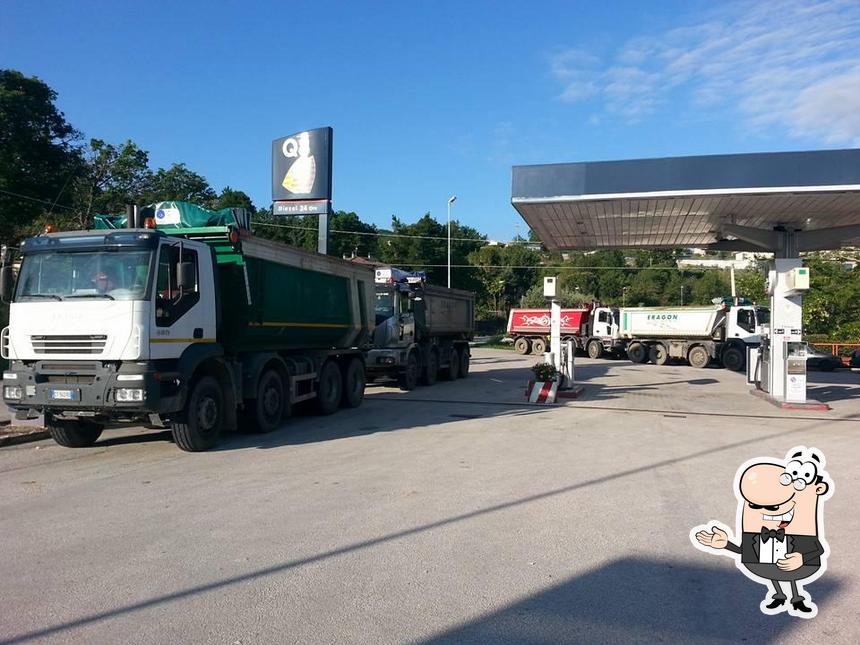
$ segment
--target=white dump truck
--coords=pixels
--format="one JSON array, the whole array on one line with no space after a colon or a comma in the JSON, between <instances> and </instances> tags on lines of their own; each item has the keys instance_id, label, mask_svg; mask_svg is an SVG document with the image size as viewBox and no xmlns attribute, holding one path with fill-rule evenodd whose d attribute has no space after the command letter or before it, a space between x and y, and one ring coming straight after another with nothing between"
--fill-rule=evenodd
<instances>
[{"instance_id":1,"label":"white dump truck","mask_svg":"<svg viewBox=\"0 0 860 645\"><path fill-rule=\"evenodd\" d=\"M745 363L747 346L759 346L761 326L769 321L769 309L751 304L733 304L721 301L711 306L634 308L613 309L600 307L592 311L592 320L610 320L610 324L602 325L600 334L590 334L586 347L590 358L598 358L605 352L619 354L625 353L630 360L637 363L651 362L662 366L672 358L685 360L694 367L704 368L713 360L718 361L722 366L735 371L743 370Z\"/></svg>"},{"instance_id":2,"label":"white dump truck","mask_svg":"<svg viewBox=\"0 0 860 645\"><path fill-rule=\"evenodd\" d=\"M25 240L20 249L23 259L16 284L11 265L0 268L0 297L11 302L9 326L0 332L0 355L11 362L3 374L3 399L19 419L44 414L45 424L56 442L69 448L94 445L105 428L128 423L171 429L177 447L192 452L214 447L223 430L267 432L277 429L295 405L306 401L323 415L362 404L365 382L363 349L372 335L373 273L368 267L252 237L245 214L226 209L213 213L189 204L170 202L170 218L161 207L139 227L51 233Z\"/></svg>"}]
</instances>

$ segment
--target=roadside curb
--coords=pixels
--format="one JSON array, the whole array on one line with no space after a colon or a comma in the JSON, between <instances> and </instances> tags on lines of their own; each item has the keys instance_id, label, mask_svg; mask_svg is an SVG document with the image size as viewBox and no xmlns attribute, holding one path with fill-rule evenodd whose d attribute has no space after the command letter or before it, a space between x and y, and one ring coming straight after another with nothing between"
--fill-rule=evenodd
<instances>
[{"instance_id":1,"label":"roadside curb","mask_svg":"<svg viewBox=\"0 0 860 645\"><path fill-rule=\"evenodd\" d=\"M812 399L808 399L805 403L789 402L776 399L767 393L757 389L751 389L750 394L764 400L778 408L785 410L798 411L828 411L833 410L831 406L825 403Z\"/></svg>"},{"instance_id":2,"label":"roadside curb","mask_svg":"<svg viewBox=\"0 0 860 645\"><path fill-rule=\"evenodd\" d=\"M3 424L3 432L0 436L0 448L7 446L38 441L49 438L50 436L49 432L41 428L14 426ZM20 428L20 432L14 430Z\"/></svg>"}]
</instances>

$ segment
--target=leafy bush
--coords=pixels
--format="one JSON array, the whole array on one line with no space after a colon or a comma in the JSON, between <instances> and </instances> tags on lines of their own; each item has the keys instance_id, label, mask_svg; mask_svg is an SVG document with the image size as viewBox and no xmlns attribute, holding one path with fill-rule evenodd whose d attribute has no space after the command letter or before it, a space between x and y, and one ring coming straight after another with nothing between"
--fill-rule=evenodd
<instances>
[{"instance_id":1,"label":"leafy bush","mask_svg":"<svg viewBox=\"0 0 860 645\"><path fill-rule=\"evenodd\" d=\"M586 294L576 291L562 288L558 291L555 300L559 302L562 307L579 307L594 300L594 296L590 294ZM526 308L549 308L550 304L548 299L543 295L543 283L531 287L523 298L522 302L522 306Z\"/></svg>"},{"instance_id":2,"label":"leafy bush","mask_svg":"<svg viewBox=\"0 0 860 645\"><path fill-rule=\"evenodd\" d=\"M535 375L535 380L539 382L555 381L558 376L558 371L555 366L549 363L538 363L531 368Z\"/></svg>"}]
</instances>

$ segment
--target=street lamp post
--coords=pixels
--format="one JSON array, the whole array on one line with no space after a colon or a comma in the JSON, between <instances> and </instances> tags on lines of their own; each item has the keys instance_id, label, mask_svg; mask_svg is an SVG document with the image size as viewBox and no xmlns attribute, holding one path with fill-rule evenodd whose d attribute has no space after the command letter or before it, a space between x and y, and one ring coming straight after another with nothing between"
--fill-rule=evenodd
<instances>
[{"instance_id":1,"label":"street lamp post","mask_svg":"<svg viewBox=\"0 0 860 645\"><path fill-rule=\"evenodd\" d=\"M452 195L448 200L447 205L447 284L448 288L451 288L451 209L452 205L457 199L456 195Z\"/></svg>"}]
</instances>

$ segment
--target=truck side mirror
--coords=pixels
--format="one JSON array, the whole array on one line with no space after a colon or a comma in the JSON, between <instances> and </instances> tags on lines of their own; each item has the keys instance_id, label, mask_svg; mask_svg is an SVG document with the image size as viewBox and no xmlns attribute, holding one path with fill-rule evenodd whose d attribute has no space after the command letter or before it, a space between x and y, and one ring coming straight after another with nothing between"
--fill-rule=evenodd
<instances>
[{"instance_id":1,"label":"truck side mirror","mask_svg":"<svg viewBox=\"0 0 860 645\"><path fill-rule=\"evenodd\" d=\"M13 267L9 266L4 266L0 271L0 298L3 302L8 303L12 301L15 281L15 277Z\"/></svg>"},{"instance_id":2,"label":"truck side mirror","mask_svg":"<svg viewBox=\"0 0 860 645\"><path fill-rule=\"evenodd\" d=\"M183 290L191 290L195 285L195 277L194 264L190 262L181 262L177 264L177 287Z\"/></svg>"}]
</instances>

